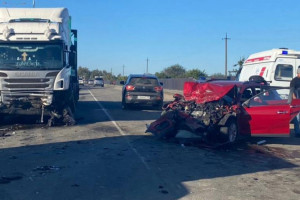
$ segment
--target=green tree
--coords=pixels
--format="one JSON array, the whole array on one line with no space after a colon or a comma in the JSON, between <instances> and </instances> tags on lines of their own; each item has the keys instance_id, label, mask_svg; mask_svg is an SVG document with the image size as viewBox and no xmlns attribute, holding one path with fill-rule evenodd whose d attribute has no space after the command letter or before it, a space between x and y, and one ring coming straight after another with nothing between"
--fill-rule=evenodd
<instances>
[{"instance_id":1,"label":"green tree","mask_svg":"<svg viewBox=\"0 0 300 200\"><path fill-rule=\"evenodd\" d=\"M79 66L78 69L78 76L84 78L85 79L89 79L91 74L91 73L87 67L83 67Z\"/></svg>"},{"instance_id":2,"label":"green tree","mask_svg":"<svg viewBox=\"0 0 300 200\"><path fill-rule=\"evenodd\" d=\"M241 57L239 61L238 59L238 61L235 65L234 63L234 67L238 66L240 70L242 68L244 61L245 63L245 58L243 57Z\"/></svg>"},{"instance_id":3,"label":"green tree","mask_svg":"<svg viewBox=\"0 0 300 200\"><path fill-rule=\"evenodd\" d=\"M156 76L160 79L167 78L168 78L166 74L163 72L156 72L155 75Z\"/></svg>"},{"instance_id":4,"label":"green tree","mask_svg":"<svg viewBox=\"0 0 300 200\"><path fill-rule=\"evenodd\" d=\"M224 74L220 73L215 73L210 76L212 80L213 79L225 79L226 78Z\"/></svg>"},{"instance_id":5,"label":"green tree","mask_svg":"<svg viewBox=\"0 0 300 200\"><path fill-rule=\"evenodd\" d=\"M94 79L96 75L97 76L103 76L103 72L100 70L96 69L92 71L91 70L90 78Z\"/></svg>"},{"instance_id":6,"label":"green tree","mask_svg":"<svg viewBox=\"0 0 300 200\"><path fill-rule=\"evenodd\" d=\"M187 71L185 76L188 78L191 77L195 79L199 79L200 76L205 77L207 77L208 76L206 72L204 71L206 70L192 69Z\"/></svg>"},{"instance_id":7,"label":"green tree","mask_svg":"<svg viewBox=\"0 0 300 200\"><path fill-rule=\"evenodd\" d=\"M239 59L237 63L232 66L234 67L238 67L236 66L240 67L237 69L233 69L232 72L236 75L234 76L238 79L240 73L242 69L244 63L246 59L243 57L241 57L240 60Z\"/></svg>"},{"instance_id":8,"label":"green tree","mask_svg":"<svg viewBox=\"0 0 300 200\"><path fill-rule=\"evenodd\" d=\"M181 78L185 76L186 71L184 67L178 64L174 64L176 65L173 65L164 69L162 72L166 75L167 78Z\"/></svg>"}]
</instances>

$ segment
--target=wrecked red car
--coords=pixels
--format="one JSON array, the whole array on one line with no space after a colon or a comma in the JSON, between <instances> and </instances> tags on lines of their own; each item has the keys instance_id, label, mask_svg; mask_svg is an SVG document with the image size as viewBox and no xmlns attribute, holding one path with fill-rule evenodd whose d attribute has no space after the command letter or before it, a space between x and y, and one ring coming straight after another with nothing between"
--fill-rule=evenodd
<instances>
[{"instance_id":1,"label":"wrecked red car","mask_svg":"<svg viewBox=\"0 0 300 200\"><path fill-rule=\"evenodd\" d=\"M179 130L187 130L197 135L202 137L204 141L209 141L234 142L241 136L289 136L290 132L289 126L291 121L300 111L300 99L291 99L290 90L287 88L271 88L263 82L247 81L249 82L228 81L224 80L222 81L218 80L216 81L209 81L204 83L188 82L184 84L183 96L178 94L174 94L174 101L164 105L162 115L159 119L151 123L147 128L146 132L150 132L159 138L166 138L175 137Z\"/></svg>"}]
</instances>

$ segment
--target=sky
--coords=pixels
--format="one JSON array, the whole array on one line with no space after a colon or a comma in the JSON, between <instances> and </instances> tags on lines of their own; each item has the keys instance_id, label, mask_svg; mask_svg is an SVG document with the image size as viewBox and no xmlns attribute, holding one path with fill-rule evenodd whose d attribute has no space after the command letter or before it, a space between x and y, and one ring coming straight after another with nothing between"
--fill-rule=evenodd
<instances>
[{"instance_id":1,"label":"sky","mask_svg":"<svg viewBox=\"0 0 300 200\"><path fill-rule=\"evenodd\" d=\"M180 0L87 0L83 1L75 0L35 0L36 8L51 7L67 7L72 18L72 27L78 30L78 65L92 69L112 71L114 75L122 74L124 65L124 76L133 73L146 73L147 59L149 59L148 68L149 73L159 72L168 67L175 64L181 64L186 70L195 69L203 70L210 75L216 73L225 73L225 40L221 40L228 34L228 70L236 69L232 66L242 57L247 58L250 54L271 49L284 47L291 49L300 50L300 0L294 0ZM32 7L32 0L0 0L0 7Z\"/></svg>"}]
</instances>

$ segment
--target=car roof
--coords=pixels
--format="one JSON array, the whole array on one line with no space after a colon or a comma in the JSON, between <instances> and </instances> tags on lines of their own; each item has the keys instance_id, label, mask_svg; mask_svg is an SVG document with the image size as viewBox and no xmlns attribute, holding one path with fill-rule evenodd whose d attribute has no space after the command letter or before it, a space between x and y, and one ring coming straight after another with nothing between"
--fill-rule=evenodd
<instances>
[{"instance_id":1,"label":"car roof","mask_svg":"<svg viewBox=\"0 0 300 200\"><path fill-rule=\"evenodd\" d=\"M150 74L130 74L129 77L133 78L131 77L138 78L146 77L149 78L156 78L156 79L158 78L154 75Z\"/></svg>"},{"instance_id":2,"label":"car roof","mask_svg":"<svg viewBox=\"0 0 300 200\"><path fill-rule=\"evenodd\" d=\"M253 81L242 81L226 80L211 80L203 83L209 83L218 85L222 86L226 86L235 85L239 87L251 85L256 85L254 86L262 85L261 83Z\"/></svg>"}]
</instances>

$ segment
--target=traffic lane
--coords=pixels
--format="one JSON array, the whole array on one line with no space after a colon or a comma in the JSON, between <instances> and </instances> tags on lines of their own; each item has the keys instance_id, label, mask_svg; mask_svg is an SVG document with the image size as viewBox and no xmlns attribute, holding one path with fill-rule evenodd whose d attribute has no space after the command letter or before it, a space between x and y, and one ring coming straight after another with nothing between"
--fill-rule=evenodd
<instances>
[{"instance_id":1,"label":"traffic lane","mask_svg":"<svg viewBox=\"0 0 300 200\"><path fill-rule=\"evenodd\" d=\"M185 188L177 189L173 191L165 191L166 184L150 170L143 161L141 156L130 143L131 139L126 136L121 136L117 128L109 121L99 106L97 102L92 103L92 95L86 95L82 89L76 117L81 118L76 126L68 127L53 127L46 129L37 128L29 130L26 132L17 131L14 135L4 138L6 144L1 146L0 153L0 161L2 164L0 174L1 180L0 199L143 199L164 199L168 198L173 199L184 196L187 192Z\"/></svg>"},{"instance_id":2,"label":"traffic lane","mask_svg":"<svg viewBox=\"0 0 300 200\"><path fill-rule=\"evenodd\" d=\"M171 191L166 183L146 168L138 159L135 154L126 143L124 137L108 137L90 140L83 140L72 142L55 143L14 148L0 150L1 172L1 177L5 177L10 181L6 183L1 182L0 195L0 199L105 199L176 199L188 193L184 188L178 189Z\"/></svg>"},{"instance_id":3,"label":"traffic lane","mask_svg":"<svg viewBox=\"0 0 300 200\"><path fill-rule=\"evenodd\" d=\"M172 143L167 143L162 141L156 140L151 136L143 136L144 124L147 120L135 121L131 124L127 117L141 117L144 110L138 112L137 110L120 111L125 119L116 121L131 137L131 142L157 176L162 178L168 184L168 188L171 192L178 188L185 188L193 193L184 195L188 198L200 197L206 199L222 199L223 195L225 194L233 197L239 199L245 196L244 192L248 192L247 197L252 198L264 198L268 197L276 199L282 199L282 194L288 194L289 199L297 199L297 179L299 176L299 164L297 156L290 160L285 157L250 147L244 148L240 146L231 149L215 150L200 149L193 147L187 147ZM118 96L115 96L113 90L111 90L110 96L117 101ZM277 179L284 180L280 182L271 185L269 184ZM274 192L274 185L279 188ZM103 97L106 103L109 100ZM221 193L216 193L213 191L221 191ZM268 191L269 196L263 191ZM98 93L95 89L94 93ZM288 189L285 188L288 184Z\"/></svg>"},{"instance_id":4,"label":"traffic lane","mask_svg":"<svg viewBox=\"0 0 300 200\"><path fill-rule=\"evenodd\" d=\"M99 101L112 117L125 133L129 135L143 135L146 129L146 124L149 124L155 120L160 117L161 110L159 110L150 106L135 106L125 110L121 110L121 101L122 97L121 92L121 88L113 86L108 86L104 88L95 88L91 87L87 89L94 95L96 101Z\"/></svg>"},{"instance_id":5,"label":"traffic lane","mask_svg":"<svg viewBox=\"0 0 300 200\"><path fill-rule=\"evenodd\" d=\"M187 199L201 198L208 199L222 199L225 195L233 198L244 197L246 192L248 197L264 197L264 192L260 190L259 186L269 193L271 198L277 195L286 194L293 200L297 191L297 181L299 177L294 165L279 158L273 158L269 160L259 156L255 161L257 154L242 154L243 151L237 150L237 152L215 151L211 154L211 150L186 147L173 143L169 143L156 140L151 136L143 135L144 124L134 123L128 129L127 136L121 136L104 115L103 110L96 107L96 104L78 104L79 112L83 118L76 127L57 127L44 130L29 130L36 133L36 139L28 138L20 147L1 149L0 163L5 163L1 171L1 176L11 177L22 174L22 178L3 185L5 189L1 191L2 199L17 196L20 200L23 192L30 199L69 199L68 197L76 199L95 199L95 197L104 197L101 199L112 199L109 197L115 195L114 199L177 199L183 197ZM282 180L277 186L285 189L285 193L272 187L275 178ZM92 96L82 94L81 101L92 102ZM268 174L269 166L274 164L274 174ZM111 188L113 184L121 187L119 189ZM128 124L127 121L117 121L117 124L122 123ZM44 144L38 145L32 145L35 141ZM43 166L48 166L49 170L43 171ZM24 191L16 191L16 188L24 188ZM288 190L281 184L286 182ZM146 167L141 160L140 155L146 163ZM99 193L99 187L104 189ZM59 142L61 141L75 141L73 142ZM60 193L54 197L53 193ZM89 117L96 118L90 121ZM11 136L4 139L15 138ZM121 195L116 195L119 190ZM245 165L243 170L241 164ZM261 164L260 161L267 161ZM245 161L249 159L249 164ZM100 176L104 174L108 176Z\"/></svg>"}]
</instances>

